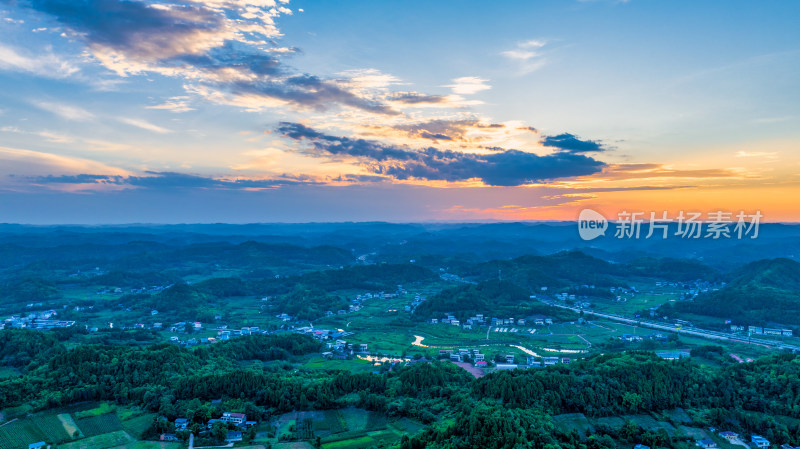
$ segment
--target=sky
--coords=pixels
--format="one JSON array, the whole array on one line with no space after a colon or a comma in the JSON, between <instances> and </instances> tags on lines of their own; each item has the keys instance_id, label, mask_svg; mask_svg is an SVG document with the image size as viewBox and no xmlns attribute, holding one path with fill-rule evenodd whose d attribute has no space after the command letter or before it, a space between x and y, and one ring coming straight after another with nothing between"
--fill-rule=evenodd
<instances>
[{"instance_id":1,"label":"sky","mask_svg":"<svg viewBox=\"0 0 800 449\"><path fill-rule=\"evenodd\" d=\"M469 1L99 0L0 0L0 223L75 224L254 222L574 220L587 207L613 218L622 212L761 212L764 221L800 221L800 26L800 3L784 1L705 1L585 0L478 2Z\"/></svg>"}]
</instances>

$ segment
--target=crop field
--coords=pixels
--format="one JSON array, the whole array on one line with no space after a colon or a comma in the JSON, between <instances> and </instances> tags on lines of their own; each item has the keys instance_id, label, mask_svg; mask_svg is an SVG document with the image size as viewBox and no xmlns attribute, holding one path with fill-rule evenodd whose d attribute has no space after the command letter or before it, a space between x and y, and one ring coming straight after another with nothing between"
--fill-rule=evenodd
<instances>
[{"instance_id":1,"label":"crop field","mask_svg":"<svg viewBox=\"0 0 800 449\"><path fill-rule=\"evenodd\" d=\"M139 416L133 417L129 419L122 421L122 426L125 431L134 436L138 438L148 429L153 421L155 414L145 414Z\"/></svg>"},{"instance_id":2,"label":"crop field","mask_svg":"<svg viewBox=\"0 0 800 449\"><path fill-rule=\"evenodd\" d=\"M26 448L32 442L42 441L46 439L46 435L34 424L32 420L25 419L23 420L16 420L0 426L0 449L11 449Z\"/></svg>"},{"instance_id":3,"label":"crop field","mask_svg":"<svg viewBox=\"0 0 800 449\"><path fill-rule=\"evenodd\" d=\"M12 421L0 426L0 449L14 449L19 447L26 448L31 442L44 441L51 443L61 443L73 440L72 436L77 430L69 414L58 415L50 413ZM79 430L77 435L81 436Z\"/></svg>"},{"instance_id":4,"label":"crop field","mask_svg":"<svg viewBox=\"0 0 800 449\"><path fill-rule=\"evenodd\" d=\"M314 437L321 437L323 448L366 448L378 445L389 445L397 441L402 433L408 431L413 433L422 428L421 424L407 418L389 423L384 415L377 413L352 407L343 409L308 412L297 412L285 414L278 418L276 424L279 429L278 434L287 433L290 426L307 419L312 420L312 428Z\"/></svg>"},{"instance_id":5,"label":"crop field","mask_svg":"<svg viewBox=\"0 0 800 449\"><path fill-rule=\"evenodd\" d=\"M39 428L45 436L44 440L51 442L58 443L71 440L73 435L68 434L63 422L58 416L54 415L43 415L45 416L35 417L31 419Z\"/></svg>"},{"instance_id":6,"label":"crop field","mask_svg":"<svg viewBox=\"0 0 800 449\"><path fill-rule=\"evenodd\" d=\"M184 448L184 444L177 442L169 442L147 441L137 441L135 442L129 442L119 446L115 446L109 449L179 449ZM263 446L249 446L255 448L263 448Z\"/></svg>"},{"instance_id":7,"label":"crop field","mask_svg":"<svg viewBox=\"0 0 800 449\"><path fill-rule=\"evenodd\" d=\"M116 414L112 413L107 413L107 414L89 417L76 420L76 423L86 437L91 437L122 430L123 428L122 424Z\"/></svg>"},{"instance_id":8,"label":"crop field","mask_svg":"<svg viewBox=\"0 0 800 449\"><path fill-rule=\"evenodd\" d=\"M327 424L329 430L331 434L336 434L344 432L348 430L345 422L338 410L326 410L324 413L324 419Z\"/></svg>"},{"instance_id":9,"label":"crop field","mask_svg":"<svg viewBox=\"0 0 800 449\"><path fill-rule=\"evenodd\" d=\"M101 434L65 444L59 446L59 449L107 449L130 444L135 442L134 438L130 436L127 432L120 430L118 431Z\"/></svg>"}]
</instances>

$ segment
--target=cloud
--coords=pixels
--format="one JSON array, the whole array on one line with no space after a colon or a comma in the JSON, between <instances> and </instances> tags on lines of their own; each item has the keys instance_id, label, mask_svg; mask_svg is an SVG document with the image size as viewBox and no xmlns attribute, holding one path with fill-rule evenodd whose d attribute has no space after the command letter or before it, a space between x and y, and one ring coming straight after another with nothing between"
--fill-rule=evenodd
<instances>
[{"instance_id":1,"label":"cloud","mask_svg":"<svg viewBox=\"0 0 800 449\"><path fill-rule=\"evenodd\" d=\"M756 158L769 159L773 159L777 158L777 152L761 152L755 151L757 152L738 151L735 155L735 157L742 158Z\"/></svg>"},{"instance_id":2,"label":"cloud","mask_svg":"<svg viewBox=\"0 0 800 449\"><path fill-rule=\"evenodd\" d=\"M574 134L564 133L554 136L547 136L542 141L542 145L573 153L588 152L601 152L607 150L599 142L590 140L582 140L576 137Z\"/></svg>"},{"instance_id":3,"label":"cloud","mask_svg":"<svg viewBox=\"0 0 800 449\"><path fill-rule=\"evenodd\" d=\"M403 125L398 125L393 128L395 129L407 132L410 137L416 137L433 140L465 140L468 132L474 129L505 128L503 124L485 124L476 119L449 120L447 119L434 119L426 121Z\"/></svg>"},{"instance_id":4,"label":"cloud","mask_svg":"<svg viewBox=\"0 0 800 449\"><path fill-rule=\"evenodd\" d=\"M399 180L416 179L454 182L478 179L490 186L516 186L562 178L567 178L593 174L601 171L605 163L583 155L561 152L543 156L516 150L497 151L487 154L466 153L429 147L421 150L416 150L372 141L327 135L297 123L282 122L278 129L284 136L297 141L306 141L312 145L308 150L312 155L321 156L351 157L359 160L365 168L375 173L392 177Z\"/></svg>"},{"instance_id":5,"label":"cloud","mask_svg":"<svg viewBox=\"0 0 800 449\"><path fill-rule=\"evenodd\" d=\"M607 166L600 177L604 181L614 181L644 179L666 178L697 179L720 178L745 178L754 176L734 170L713 168L707 169L677 169L656 163L638 163L636 164L615 164Z\"/></svg>"},{"instance_id":6,"label":"cloud","mask_svg":"<svg viewBox=\"0 0 800 449\"><path fill-rule=\"evenodd\" d=\"M400 114L381 102L371 98L359 96L329 80L325 80L316 76L305 74L292 76L278 81L267 80L255 82L234 82L229 85L230 89L234 96L277 100L287 104L300 106L318 111L327 111L331 104L345 105L373 113L395 115Z\"/></svg>"},{"instance_id":7,"label":"cloud","mask_svg":"<svg viewBox=\"0 0 800 449\"><path fill-rule=\"evenodd\" d=\"M453 84L444 86L452 89L455 94L466 95L474 94L481 91L491 89L491 86L487 84L488 80L477 77L467 76L469 77L463 77L452 79Z\"/></svg>"},{"instance_id":8,"label":"cloud","mask_svg":"<svg viewBox=\"0 0 800 449\"><path fill-rule=\"evenodd\" d=\"M170 130L143 120L138 119L121 117L117 119L123 123L149 131L164 134L173 132Z\"/></svg>"},{"instance_id":9,"label":"cloud","mask_svg":"<svg viewBox=\"0 0 800 449\"><path fill-rule=\"evenodd\" d=\"M93 160L23 149L4 147L0 147L0 178L19 176L35 176L45 173L74 174L88 172L108 173L114 175L121 175L128 172Z\"/></svg>"},{"instance_id":10,"label":"cloud","mask_svg":"<svg viewBox=\"0 0 800 449\"><path fill-rule=\"evenodd\" d=\"M62 59L49 52L33 55L24 55L18 50L6 45L0 44L0 70L6 70L29 73L48 78L65 78L78 72L78 68L73 65L69 62Z\"/></svg>"},{"instance_id":11,"label":"cloud","mask_svg":"<svg viewBox=\"0 0 800 449\"><path fill-rule=\"evenodd\" d=\"M78 121L88 121L94 119L94 114L80 107L55 102L43 101L35 101L31 104L41 109L69 120Z\"/></svg>"},{"instance_id":12,"label":"cloud","mask_svg":"<svg viewBox=\"0 0 800 449\"><path fill-rule=\"evenodd\" d=\"M53 175L30 177L31 181L37 184L90 184L122 186L126 187L159 190L196 189L255 190L273 188L288 185L313 183L314 182L300 177L281 179L234 179L216 178L176 172L162 172L146 171L143 176L104 175L83 173L72 175Z\"/></svg>"},{"instance_id":13,"label":"cloud","mask_svg":"<svg viewBox=\"0 0 800 449\"><path fill-rule=\"evenodd\" d=\"M21 4L55 19L65 30L64 36L83 41L94 58L107 68L121 76L154 73L186 80L187 91L203 95L209 100L256 109L266 107L285 106L320 111L339 106L351 107L381 114L397 114L367 91L377 86L397 83L395 78L370 69L343 74L343 78L329 79L298 73L279 59L280 55L295 53L295 49L278 46L275 40L282 37L275 23L276 17L293 13L290 9L273 0L188 0L169 3L152 1L110 0L22 0ZM36 61L5 51L7 64L34 70Z\"/></svg>"},{"instance_id":14,"label":"cloud","mask_svg":"<svg viewBox=\"0 0 800 449\"><path fill-rule=\"evenodd\" d=\"M500 52L501 55L515 63L518 67L520 75L528 74L542 67L546 62L540 49L546 46L546 41L540 40L527 40L529 41L518 42L514 48Z\"/></svg>"},{"instance_id":15,"label":"cloud","mask_svg":"<svg viewBox=\"0 0 800 449\"><path fill-rule=\"evenodd\" d=\"M411 105L428 104L440 104L447 103L451 100L447 96L429 95L416 92L396 92L388 96L387 100Z\"/></svg>"},{"instance_id":16,"label":"cloud","mask_svg":"<svg viewBox=\"0 0 800 449\"><path fill-rule=\"evenodd\" d=\"M172 97L162 103L157 105L147 106L146 109L167 110L176 113L187 112L192 111L195 109L189 106L189 97L185 96L175 96L177 97Z\"/></svg>"}]
</instances>

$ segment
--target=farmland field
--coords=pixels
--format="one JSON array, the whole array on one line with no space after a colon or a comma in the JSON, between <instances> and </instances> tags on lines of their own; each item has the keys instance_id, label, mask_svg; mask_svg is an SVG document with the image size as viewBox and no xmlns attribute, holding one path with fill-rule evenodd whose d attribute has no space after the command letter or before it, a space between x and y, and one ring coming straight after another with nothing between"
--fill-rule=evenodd
<instances>
[{"instance_id":1,"label":"farmland field","mask_svg":"<svg viewBox=\"0 0 800 449\"><path fill-rule=\"evenodd\" d=\"M122 430L123 428L122 424L116 414L112 413L107 413L107 414L80 419L76 420L76 423L86 437L91 437L99 435Z\"/></svg>"},{"instance_id":2,"label":"farmland field","mask_svg":"<svg viewBox=\"0 0 800 449\"><path fill-rule=\"evenodd\" d=\"M122 421L122 425L123 429L132 435L138 438L149 428L153 420L156 415L152 414L145 414L140 416L135 417Z\"/></svg>"},{"instance_id":3,"label":"farmland field","mask_svg":"<svg viewBox=\"0 0 800 449\"><path fill-rule=\"evenodd\" d=\"M43 416L31 418L35 425L39 427L39 428L45 436L44 440L51 442L58 443L71 440L73 435L69 434L62 421L57 415L45 415Z\"/></svg>"},{"instance_id":4,"label":"farmland field","mask_svg":"<svg viewBox=\"0 0 800 449\"><path fill-rule=\"evenodd\" d=\"M58 449L107 449L129 444L135 442L134 438L130 436L127 432L120 430L118 431L96 435L91 437L61 445Z\"/></svg>"},{"instance_id":5,"label":"farmland field","mask_svg":"<svg viewBox=\"0 0 800 449\"><path fill-rule=\"evenodd\" d=\"M9 449L26 448L29 443L46 440L46 435L30 420L25 419L23 420L15 420L0 426L0 449Z\"/></svg>"}]
</instances>

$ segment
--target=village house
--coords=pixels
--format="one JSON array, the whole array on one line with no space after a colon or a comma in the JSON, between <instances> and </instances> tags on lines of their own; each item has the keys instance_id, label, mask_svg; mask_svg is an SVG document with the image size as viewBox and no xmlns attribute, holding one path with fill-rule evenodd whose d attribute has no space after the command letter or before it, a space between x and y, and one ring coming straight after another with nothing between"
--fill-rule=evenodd
<instances>
[{"instance_id":1,"label":"village house","mask_svg":"<svg viewBox=\"0 0 800 449\"><path fill-rule=\"evenodd\" d=\"M518 368L518 365L514 364L503 364L499 363L497 364L496 365L496 369L499 370L512 370Z\"/></svg>"},{"instance_id":2,"label":"village house","mask_svg":"<svg viewBox=\"0 0 800 449\"><path fill-rule=\"evenodd\" d=\"M729 431L724 431L719 433L719 436L724 438L729 441L732 442L739 439L739 434Z\"/></svg>"},{"instance_id":3,"label":"village house","mask_svg":"<svg viewBox=\"0 0 800 449\"><path fill-rule=\"evenodd\" d=\"M543 357L543 362L544 366L553 366L558 364L559 362L559 358L557 357Z\"/></svg>"},{"instance_id":4,"label":"village house","mask_svg":"<svg viewBox=\"0 0 800 449\"><path fill-rule=\"evenodd\" d=\"M228 432L225 441L230 443L242 441L243 440L242 433L241 431L230 431L232 432Z\"/></svg>"},{"instance_id":5,"label":"village house","mask_svg":"<svg viewBox=\"0 0 800 449\"><path fill-rule=\"evenodd\" d=\"M242 413L225 412L220 419L224 422L234 424L238 426L242 424L246 421L246 415Z\"/></svg>"},{"instance_id":6,"label":"village house","mask_svg":"<svg viewBox=\"0 0 800 449\"><path fill-rule=\"evenodd\" d=\"M754 446L761 449L765 449L770 448L771 444L768 440L763 437L759 435L752 435L751 440Z\"/></svg>"},{"instance_id":7,"label":"village house","mask_svg":"<svg viewBox=\"0 0 800 449\"><path fill-rule=\"evenodd\" d=\"M177 418L175 421L175 426L176 430L181 431L186 429L189 423L189 422L187 418Z\"/></svg>"}]
</instances>

